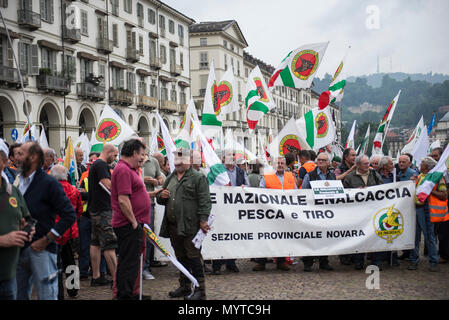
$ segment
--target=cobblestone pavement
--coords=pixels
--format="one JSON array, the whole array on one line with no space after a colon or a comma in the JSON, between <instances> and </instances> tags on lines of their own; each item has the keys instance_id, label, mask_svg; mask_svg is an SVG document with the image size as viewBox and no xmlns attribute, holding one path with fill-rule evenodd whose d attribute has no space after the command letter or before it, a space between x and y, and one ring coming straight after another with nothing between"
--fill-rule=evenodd
<instances>
[{"instance_id":1,"label":"cobblestone pavement","mask_svg":"<svg viewBox=\"0 0 449 320\"><path fill-rule=\"evenodd\" d=\"M341 265L337 257L329 257L330 264L334 267L334 271L324 271L318 270L318 263L314 264L312 272L304 272L302 261L296 258L296 262L289 271L276 270L276 265L272 263L267 263L265 271L257 272L252 271L254 263L247 259L236 260L240 273L232 273L222 270L222 275L206 275L206 287L208 300L343 300L351 299L372 300L398 300L419 299L432 300L449 299L449 263L439 264L439 272L429 272L427 256L420 260L418 270L413 271L407 270L409 261L401 261L400 266L395 267L386 265L380 273L380 289L374 289L370 290L366 288L366 281L369 276L364 270L358 271L352 266ZM170 264L165 267L153 268L152 272L156 280L143 280L143 294L151 295L153 300L169 300L168 292L178 287L178 272L174 266ZM112 296L112 290L108 287L90 287L90 280L81 281L81 288L77 300L110 300Z\"/></svg>"}]
</instances>

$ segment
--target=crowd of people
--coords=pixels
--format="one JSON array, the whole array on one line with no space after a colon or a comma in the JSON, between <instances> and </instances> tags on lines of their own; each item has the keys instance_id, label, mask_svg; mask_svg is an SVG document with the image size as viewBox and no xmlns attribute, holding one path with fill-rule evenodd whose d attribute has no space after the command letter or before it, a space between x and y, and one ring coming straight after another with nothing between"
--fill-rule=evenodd
<instances>
[{"instance_id":1,"label":"crowd of people","mask_svg":"<svg viewBox=\"0 0 449 320\"><path fill-rule=\"evenodd\" d=\"M64 279L73 275L70 266L78 265L80 281L90 280L90 286L110 286L113 299L127 300L138 299L141 291L139 279L153 280L152 268L164 267L168 264L154 259L154 249L144 231L145 223L154 230L155 202L165 207L159 236L169 238L177 259L198 281L199 286L192 289L190 280L180 271L179 287L168 293L169 297L183 297L188 300L206 299L205 274L220 275L223 266L230 272L240 272L237 259L203 261L201 250L195 247L192 241L199 229L206 233L210 230L208 219L212 209L209 185L203 166L200 152L181 149L175 151L175 169L171 173L167 157L161 153L149 154L146 145L139 139L130 139L120 149L107 143L100 153L90 152L87 163L83 163L84 152L76 148L77 178L73 186L67 169L52 148L42 149L37 142L15 143L8 146L0 140L0 242L0 299L31 299L33 285L38 299L47 300L65 299L64 289L69 297L78 297L79 285L68 286ZM353 148L344 150L342 158L330 158L328 153L303 150L271 160L274 172L266 171L259 161L250 164L231 151L224 154L222 159L230 181L229 185L274 189L309 189L314 180L341 180L345 188L361 188L400 181L413 180L418 187L443 154L442 148L436 148L422 160L419 168L413 167L411 154L402 154L394 165L392 157L357 155ZM449 262L449 222L437 215L435 210L444 206L447 214L448 188L449 179L447 173L423 204L415 195L416 219L415 249L401 252L358 253L338 256L340 263L362 271L368 259L381 270L385 261L394 266L399 266L399 260L409 259L408 270L417 270L422 232L424 236L425 253L428 257L430 272L438 271L438 263ZM277 270L288 272L292 263L292 257L267 257L254 259L253 272L265 271L267 262L275 261ZM301 256L305 272L311 272L314 262L318 262L320 270L334 271L327 256Z\"/></svg>"}]
</instances>

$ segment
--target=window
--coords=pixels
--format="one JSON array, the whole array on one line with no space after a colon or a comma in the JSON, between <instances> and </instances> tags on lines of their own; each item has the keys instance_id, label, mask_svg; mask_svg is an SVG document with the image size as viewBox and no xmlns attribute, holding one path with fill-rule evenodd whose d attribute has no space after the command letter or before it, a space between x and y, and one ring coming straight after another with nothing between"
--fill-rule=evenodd
<instances>
[{"instance_id":1,"label":"window","mask_svg":"<svg viewBox=\"0 0 449 320\"><path fill-rule=\"evenodd\" d=\"M57 72L56 57L56 51L50 49L45 47L41 48L41 68L43 68L50 69L53 75Z\"/></svg>"},{"instance_id":2,"label":"window","mask_svg":"<svg viewBox=\"0 0 449 320\"><path fill-rule=\"evenodd\" d=\"M119 68L113 67L111 68L112 80L112 87L115 89L124 88L124 70Z\"/></svg>"},{"instance_id":3,"label":"window","mask_svg":"<svg viewBox=\"0 0 449 320\"><path fill-rule=\"evenodd\" d=\"M223 40L223 44L224 48L228 49L227 48L227 41L225 40Z\"/></svg>"},{"instance_id":4,"label":"window","mask_svg":"<svg viewBox=\"0 0 449 320\"><path fill-rule=\"evenodd\" d=\"M114 23L112 26L113 40L113 45L116 47L120 46L118 44L118 25Z\"/></svg>"},{"instance_id":5,"label":"window","mask_svg":"<svg viewBox=\"0 0 449 320\"><path fill-rule=\"evenodd\" d=\"M68 54L64 54L63 56L62 75L65 79L70 79L70 81L74 81L75 80L76 72L76 58L73 56Z\"/></svg>"},{"instance_id":6,"label":"window","mask_svg":"<svg viewBox=\"0 0 449 320\"><path fill-rule=\"evenodd\" d=\"M179 38L184 38L184 27L182 25L178 25L178 32Z\"/></svg>"},{"instance_id":7,"label":"window","mask_svg":"<svg viewBox=\"0 0 449 320\"><path fill-rule=\"evenodd\" d=\"M200 38L200 46L207 46L207 38Z\"/></svg>"},{"instance_id":8,"label":"window","mask_svg":"<svg viewBox=\"0 0 449 320\"><path fill-rule=\"evenodd\" d=\"M245 77L248 78L248 68L245 68Z\"/></svg>"},{"instance_id":9,"label":"window","mask_svg":"<svg viewBox=\"0 0 449 320\"><path fill-rule=\"evenodd\" d=\"M124 10L129 13L131 14L132 12L132 0L124 0Z\"/></svg>"},{"instance_id":10,"label":"window","mask_svg":"<svg viewBox=\"0 0 449 320\"><path fill-rule=\"evenodd\" d=\"M143 36L141 35L139 35L139 47L140 55L142 56L144 55L144 51L143 47L144 49L143 42Z\"/></svg>"},{"instance_id":11,"label":"window","mask_svg":"<svg viewBox=\"0 0 449 320\"><path fill-rule=\"evenodd\" d=\"M154 40L150 40L150 51L149 49L150 57L150 62L154 62L155 60L153 59L157 58L156 49L156 41Z\"/></svg>"},{"instance_id":12,"label":"window","mask_svg":"<svg viewBox=\"0 0 449 320\"><path fill-rule=\"evenodd\" d=\"M166 83L164 82L162 82L161 87L161 100L166 101L168 100L168 91L166 87Z\"/></svg>"},{"instance_id":13,"label":"window","mask_svg":"<svg viewBox=\"0 0 449 320\"><path fill-rule=\"evenodd\" d=\"M139 23L143 23L144 19L144 14L143 5L140 3L138 3L137 6L137 15L139 22Z\"/></svg>"},{"instance_id":14,"label":"window","mask_svg":"<svg viewBox=\"0 0 449 320\"><path fill-rule=\"evenodd\" d=\"M176 33L175 32L175 26L174 21L169 19L169 32L172 34Z\"/></svg>"},{"instance_id":15,"label":"window","mask_svg":"<svg viewBox=\"0 0 449 320\"><path fill-rule=\"evenodd\" d=\"M160 55L161 63L164 64L168 61L167 60L166 47L164 45L160 45Z\"/></svg>"},{"instance_id":16,"label":"window","mask_svg":"<svg viewBox=\"0 0 449 320\"><path fill-rule=\"evenodd\" d=\"M18 42L19 56L19 63L20 69L25 71L29 75L38 75L39 73L38 45L36 44L31 44L24 42Z\"/></svg>"},{"instance_id":17,"label":"window","mask_svg":"<svg viewBox=\"0 0 449 320\"><path fill-rule=\"evenodd\" d=\"M186 104L186 96L185 89L183 88L181 88L180 95L180 104Z\"/></svg>"},{"instance_id":18,"label":"window","mask_svg":"<svg viewBox=\"0 0 449 320\"><path fill-rule=\"evenodd\" d=\"M80 78L81 82L85 82L87 76L88 78L89 74L93 74L93 64L92 60L81 58L80 59Z\"/></svg>"},{"instance_id":19,"label":"window","mask_svg":"<svg viewBox=\"0 0 449 320\"><path fill-rule=\"evenodd\" d=\"M98 76L102 76L103 77L99 85L103 87L105 86L105 81L106 75L105 70L106 72L106 65L104 63L100 62L98 64Z\"/></svg>"},{"instance_id":20,"label":"window","mask_svg":"<svg viewBox=\"0 0 449 320\"><path fill-rule=\"evenodd\" d=\"M134 73L132 72L127 72L127 89L133 93L134 94L135 94L136 88L136 78Z\"/></svg>"},{"instance_id":21,"label":"window","mask_svg":"<svg viewBox=\"0 0 449 320\"><path fill-rule=\"evenodd\" d=\"M161 15L159 15L159 27L162 31L162 29L165 30L165 17Z\"/></svg>"},{"instance_id":22,"label":"window","mask_svg":"<svg viewBox=\"0 0 449 320\"><path fill-rule=\"evenodd\" d=\"M88 18L87 11L83 10L79 10L81 11L81 34L88 36Z\"/></svg>"},{"instance_id":23,"label":"window","mask_svg":"<svg viewBox=\"0 0 449 320\"><path fill-rule=\"evenodd\" d=\"M40 9L41 19L47 22L52 23L54 22L54 15L53 4L53 0L40 0Z\"/></svg>"},{"instance_id":24,"label":"window","mask_svg":"<svg viewBox=\"0 0 449 320\"><path fill-rule=\"evenodd\" d=\"M7 8L8 6L8 0L0 0L0 7L2 7Z\"/></svg>"},{"instance_id":25,"label":"window","mask_svg":"<svg viewBox=\"0 0 449 320\"><path fill-rule=\"evenodd\" d=\"M234 51L234 46L231 42L230 46L230 50L233 51Z\"/></svg>"},{"instance_id":26,"label":"window","mask_svg":"<svg viewBox=\"0 0 449 320\"><path fill-rule=\"evenodd\" d=\"M224 54L224 67L226 72L228 68L227 60L227 56L228 55Z\"/></svg>"},{"instance_id":27,"label":"window","mask_svg":"<svg viewBox=\"0 0 449 320\"><path fill-rule=\"evenodd\" d=\"M184 70L184 63L183 54L181 51L180 56L180 65L183 70Z\"/></svg>"},{"instance_id":28,"label":"window","mask_svg":"<svg viewBox=\"0 0 449 320\"><path fill-rule=\"evenodd\" d=\"M199 68L202 69L207 69L209 67L208 64L208 53L206 52L200 52L200 63Z\"/></svg>"},{"instance_id":29,"label":"window","mask_svg":"<svg viewBox=\"0 0 449 320\"><path fill-rule=\"evenodd\" d=\"M156 23L155 16L155 11L151 9L148 9L148 21L149 23L154 25Z\"/></svg>"},{"instance_id":30,"label":"window","mask_svg":"<svg viewBox=\"0 0 449 320\"><path fill-rule=\"evenodd\" d=\"M110 0L111 6L111 11L113 15L118 16L119 14L119 0Z\"/></svg>"},{"instance_id":31,"label":"window","mask_svg":"<svg viewBox=\"0 0 449 320\"><path fill-rule=\"evenodd\" d=\"M157 98L157 89L156 82L153 78L151 81L150 88L150 97Z\"/></svg>"},{"instance_id":32,"label":"window","mask_svg":"<svg viewBox=\"0 0 449 320\"><path fill-rule=\"evenodd\" d=\"M173 85L171 90L170 93L170 101L177 102L177 93L175 89L175 86Z\"/></svg>"},{"instance_id":33,"label":"window","mask_svg":"<svg viewBox=\"0 0 449 320\"><path fill-rule=\"evenodd\" d=\"M138 94L142 96L147 96L147 86L145 81L145 77L144 76L140 76L139 78L138 87Z\"/></svg>"},{"instance_id":34,"label":"window","mask_svg":"<svg viewBox=\"0 0 449 320\"><path fill-rule=\"evenodd\" d=\"M107 21L103 18L105 17L99 17L97 18L98 32L98 36L103 39L108 39L108 28Z\"/></svg>"},{"instance_id":35,"label":"window","mask_svg":"<svg viewBox=\"0 0 449 320\"><path fill-rule=\"evenodd\" d=\"M0 65L2 66L6 66L13 67L14 65L12 51L8 41L6 37L2 37L1 39L0 37Z\"/></svg>"},{"instance_id":36,"label":"window","mask_svg":"<svg viewBox=\"0 0 449 320\"><path fill-rule=\"evenodd\" d=\"M170 49L170 64L171 66L175 66L176 64L176 56L175 49L171 48Z\"/></svg>"},{"instance_id":37,"label":"window","mask_svg":"<svg viewBox=\"0 0 449 320\"><path fill-rule=\"evenodd\" d=\"M237 76L240 76L240 61L237 61Z\"/></svg>"},{"instance_id":38,"label":"window","mask_svg":"<svg viewBox=\"0 0 449 320\"><path fill-rule=\"evenodd\" d=\"M200 88L204 90L207 86L208 76L207 74L205 75L200 75ZM203 93L202 95L204 95Z\"/></svg>"}]
</instances>

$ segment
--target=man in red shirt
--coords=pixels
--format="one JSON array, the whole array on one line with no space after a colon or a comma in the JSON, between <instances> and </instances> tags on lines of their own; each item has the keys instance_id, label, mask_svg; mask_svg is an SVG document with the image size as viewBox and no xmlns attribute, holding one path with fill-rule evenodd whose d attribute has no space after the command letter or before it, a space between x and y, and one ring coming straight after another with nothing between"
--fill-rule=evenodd
<instances>
[{"instance_id":1,"label":"man in red shirt","mask_svg":"<svg viewBox=\"0 0 449 320\"><path fill-rule=\"evenodd\" d=\"M138 172L139 168L143 166L145 159L145 145L137 139L133 139L125 142L121 151L121 158L115 167L111 179L111 204L113 212L112 219L112 226L117 237L118 245L118 262L117 266L115 286L113 295L118 299L129 300L133 300L138 299L140 284L138 280L141 271L140 266L140 255L145 253L145 246L143 224L150 224L150 218L151 202L145 186Z\"/></svg>"}]
</instances>

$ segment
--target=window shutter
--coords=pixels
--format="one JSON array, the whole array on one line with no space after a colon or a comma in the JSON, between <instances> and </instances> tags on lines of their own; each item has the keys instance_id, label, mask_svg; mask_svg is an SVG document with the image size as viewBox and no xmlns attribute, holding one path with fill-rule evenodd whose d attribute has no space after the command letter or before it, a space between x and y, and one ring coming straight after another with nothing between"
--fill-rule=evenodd
<instances>
[{"instance_id":1,"label":"window shutter","mask_svg":"<svg viewBox=\"0 0 449 320\"><path fill-rule=\"evenodd\" d=\"M48 53L47 49L43 48L41 50L41 67L43 68L47 68L49 66L48 59Z\"/></svg>"},{"instance_id":2,"label":"window shutter","mask_svg":"<svg viewBox=\"0 0 449 320\"><path fill-rule=\"evenodd\" d=\"M32 44L30 49L31 53L31 59L30 63L31 69L30 75L38 75L39 73L39 68L38 49L38 45L36 44Z\"/></svg>"},{"instance_id":3,"label":"window shutter","mask_svg":"<svg viewBox=\"0 0 449 320\"><path fill-rule=\"evenodd\" d=\"M103 31L104 37L105 39L109 39L108 30L108 25L106 20L102 19L103 27Z\"/></svg>"},{"instance_id":4,"label":"window shutter","mask_svg":"<svg viewBox=\"0 0 449 320\"><path fill-rule=\"evenodd\" d=\"M6 42L7 48L7 66L12 67L14 66L13 51L9 43L9 41Z\"/></svg>"},{"instance_id":5,"label":"window shutter","mask_svg":"<svg viewBox=\"0 0 449 320\"><path fill-rule=\"evenodd\" d=\"M24 43L20 42L18 43L19 59L19 67L22 71L26 70L25 54L24 53L25 47Z\"/></svg>"},{"instance_id":6,"label":"window shutter","mask_svg":"<svg viewBox=\"0 0 449 320\"><path fill-rule=\"evenodd\" d=\"M125 87L124 74L124 70L119 70L120 84L120 88L124 88Z\"/></svg>"},{"instance_id":7,"label":"window shutter","mask_svg":"<svg viewBox=\"0 0 449 320\"><path fill-rule=\"evenodd\" d=\"M82 83L84 83L86 78L86 71L85 64L83 59L80 59L80 79Z\"/></svg>"},{"instance_id":8,"label":"window shutter","mask_svg":"<svg viewBox=\"0 0 449 320\"><path fill-rule=\"evenodd\" d=\"M48 0L48 5L49 5L47 9L48 14L49 12L49 17L48 17L50 22L53 23L54 21L54 9L53 0Z\"/></svg>"},{"instance_id":9,"label":"window shutter","mask_svg":"<svg viewBox=\"0 0 449 320\"><path fill-rule=\"evenodd\" d=\"M50 62L51 60L52 72L54 74L56 74L57 70L57 55L55 51L50 51L49 54L49 59L51 56L51 58Z\"/></svg>"},{"instance_id":10,"label":"window shutter","mask_svg":"<svg viewBox=\"0 0 449 320\"><path fill-rule=\"evenodd\" d=\"M45 20L47 20L46 7L46 5L45 0L40 0L40 11L41 17Z\"/></svg>"}]
</instances>

